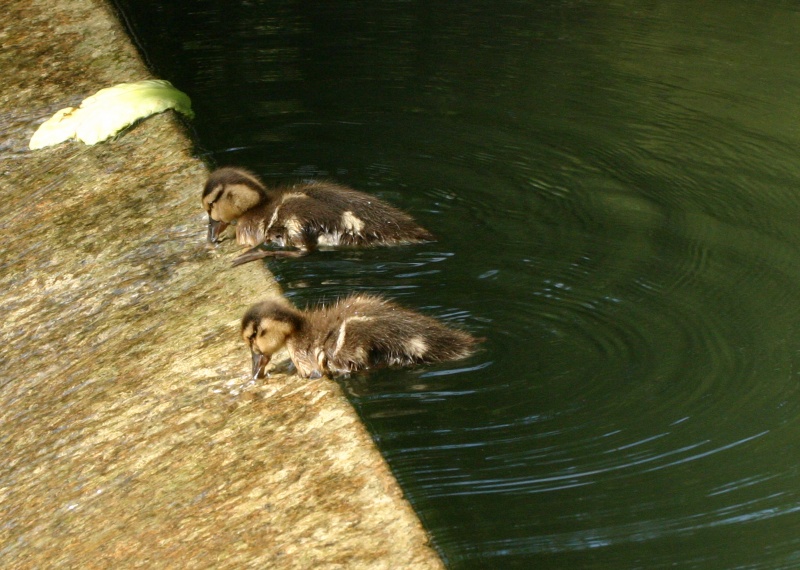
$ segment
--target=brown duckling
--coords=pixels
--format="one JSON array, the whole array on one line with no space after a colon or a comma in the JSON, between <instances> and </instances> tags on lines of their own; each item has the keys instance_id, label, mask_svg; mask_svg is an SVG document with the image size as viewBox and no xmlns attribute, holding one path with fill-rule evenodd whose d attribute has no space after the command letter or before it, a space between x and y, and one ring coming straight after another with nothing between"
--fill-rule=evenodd
<instances>
[{"instance_id":1,"label":"brown duckling","mask_svg":"<svg viewBox=\"0 0 800 570\"><path fill-rule=\"evenodd\" d=\"M239 168L225 167L211 173L202 194L202 203L209 216L208 239L209 243L218 243L221 232L232 222L237 219L236 236L238 244L253 247L233 261L234 266L265 257L297 257L308 254L319 246L377 246L409 244L435 240L434 236L415 222L409 215L374 197L341 185L325 181L307 181L294 185L268 190L255 174ZM284 249L264 249L260 244L272 244Z\"/></svg>"},{"instance_id":2,"label":"brown duckling","mask_svg":"<svg viewBox=\"0 0 800 570\"><path fill-rule=\"evenodd\" d=\"M322 375L344 375L375 366L404 366L461 359L473 353L478 340L465 332L447 327L435 319L404 308L380 296L355 293L332 304L304 311L299 310L283 298L261 302L249 308L242 320L241 332L252 353L252 372L254 380L262 376L273 354L285 345L299 375L308 378L316 378Z\"/></svg>"}]
</instances>

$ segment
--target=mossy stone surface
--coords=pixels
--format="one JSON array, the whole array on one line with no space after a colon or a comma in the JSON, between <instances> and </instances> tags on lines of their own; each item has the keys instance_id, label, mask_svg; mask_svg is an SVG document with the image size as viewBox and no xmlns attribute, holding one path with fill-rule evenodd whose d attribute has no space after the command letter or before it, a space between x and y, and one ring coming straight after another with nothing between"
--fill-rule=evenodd
<instances>
[{"instance_id":1,"label":"mossy stone surface","mask_svg":"<svg viewBox=\"0 0 800 570\"><path fill-rule=\"evenodd\" d=\"M249 384L249 356L238 336L238 322L247 304L279 292L272 276L256 263L231 270L228 264L239 248L229 241L215 250L205 245L205 216L200 206L200 190L207 175L178 119L171 112L149 118L114 140L91 147L74 142L29 152L28 138L45 118L106 86L150 78L111 9L100 0L8 0L0 14L1 103L0 192L3 201L0 294L3 318L0 330L0 556L3 568L438 568L441 563L375 447L336 382L280 376Z\"/></svg>"}]
</instances>

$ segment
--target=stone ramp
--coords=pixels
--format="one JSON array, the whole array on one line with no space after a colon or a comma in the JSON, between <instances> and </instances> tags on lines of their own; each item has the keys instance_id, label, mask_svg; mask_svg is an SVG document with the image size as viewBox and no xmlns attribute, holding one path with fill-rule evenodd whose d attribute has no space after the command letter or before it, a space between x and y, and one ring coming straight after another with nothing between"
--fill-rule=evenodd
<instances>
[{"instance_id":1,"label":"stone ramp","mask_svg":"<svg viewBox=\"0 0 800 570\"><path fill-rule=\"evenodd\" d=\"M205 245L205 218L198 196L207 172L174 114L148 118L115 141L88 147L73 142L30 153L26 145L36 126L58 109L74 104L103 87L150 77L109 6L100 0L7 0L0 15L0 129L0 194L3 204L0 262L0 458L0 567L9 568L441 568L442 564L376 448L335 382L279 376L254 384L248 382L249 355L238 337L238 321L247 305L279 291L271 276L255 263L232 270L227 267L238 248L230 242L213 251Z\"/></svg>"}]
</instances>

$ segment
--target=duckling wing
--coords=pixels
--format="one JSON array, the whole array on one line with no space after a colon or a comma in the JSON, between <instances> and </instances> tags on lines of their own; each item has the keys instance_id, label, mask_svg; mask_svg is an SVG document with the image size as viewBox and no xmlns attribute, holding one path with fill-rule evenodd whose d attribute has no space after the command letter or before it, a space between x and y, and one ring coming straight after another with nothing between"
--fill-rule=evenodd
<instances>
[{"instance_id":1,"label":"duckling wing","mask_svg":"<svg viewBox=\"0 0 800 570\"><path fill-rule=\"evenodd\" d=\"M468 333L447 327L436 319L408 310L395 307L391 314L384 315L374 329L373 358L392 366L406 366L415 364L448 361L463 358L472 353L475 340Z\"/></svg>"},{"instance_id":2,"label":"duckling wing","mask_svg":"<svg viewBox=\"0 0 800 570\"><path fill-rule=\"evenodd\" d=\"M432 234L417 224L409 215L377 198L340 185L328 183L315 183L305 187L303 191L304 199L285 202L283 215L288 219L297 220L310 236L314 236L320 245L335 246L354 246L383 245L429 241L434 239Z\"/></svg>"},{"instance_id":3,"label":"duckling wing","mask_svg":"<svg viewBox=\"0 0 800 570\"><path fill-rule=\"evenodd\" d=\"M330 369L353 371L376 365L401 366L463 358L471 353L475 340L465 332L449 328L432 318L403 308L389 302L374 300L342 317L337 327L332 327L325 348Z\"/></svg>"}]
</instances>

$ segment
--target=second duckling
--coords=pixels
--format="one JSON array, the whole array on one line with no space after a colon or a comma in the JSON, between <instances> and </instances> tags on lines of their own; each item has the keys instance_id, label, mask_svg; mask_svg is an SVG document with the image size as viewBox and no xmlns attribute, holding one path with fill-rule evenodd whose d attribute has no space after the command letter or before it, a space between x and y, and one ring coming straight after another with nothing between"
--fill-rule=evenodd
<instances>
[{"instance_id":1,"label":"second duckling","mask_svg":"<svg viewBox=\"0 0 800 570\"><path fill-rule=\"evenodd\" d=\"M319 246L380 246L410 244L435 240L431 233L417 224L409 215L374 197L344 186L324 181L309 181L290 186L268 190L256 175L244 169L225 167L211 173L202 193L202 203L209 216L208 241L216 244L222 231L232 222L237 219L236 236L238 244L253 247L233 261L234 266L265 257L298 257L309 253ZM282 249L264 249L260 244L272 244Z\"/></svg>"},{"instance_id":2,"label":"second duckling","mask_svg":"<svg viewBox=\"0 0 800 570\"><path fill-rule=\"evenodd\" d=\"M262 302L252 306L244 315L241 325L241 335L251 350L253 379L262 377L273 354L285 345L299 375L309 378L316 378L324 375L345 375L375 366L401 366L455 360L467 357L474 352L478 339L463 331L447 327L435 319L404 308L380 296L357 294L342 299L331 305L304 311L299 310L282 298Z\"/></svg>"}]
</instances>

